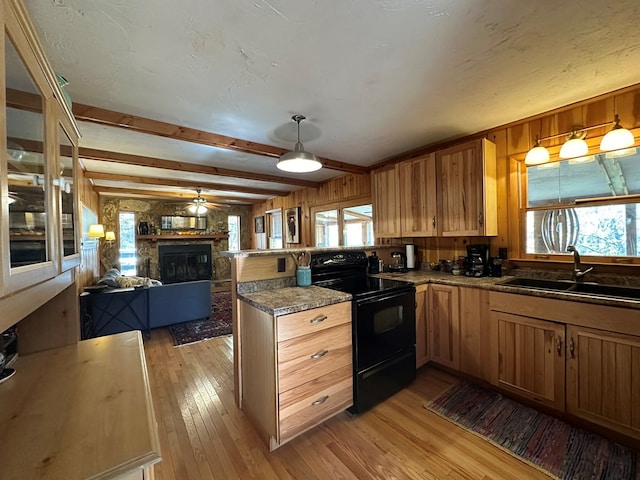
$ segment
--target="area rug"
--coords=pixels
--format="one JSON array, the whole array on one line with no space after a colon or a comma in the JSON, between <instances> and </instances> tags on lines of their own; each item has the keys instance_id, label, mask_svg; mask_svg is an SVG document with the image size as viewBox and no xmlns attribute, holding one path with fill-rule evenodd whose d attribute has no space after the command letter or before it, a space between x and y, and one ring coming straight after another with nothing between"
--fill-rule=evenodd
<instances>
[{"instance_id":1,"label":"area rug","mask_svg":"<svg viewBox=\"0 0 640 480\"><path fill-rule=\"evenodd\" d=\"M640 480L640 452L621 445L520 404L497 393L462 381L425 406L429 410L479 436L529 464L558 479Z\"/></svg>"},{"instance_id":2,"label":"area rug","mask_svg":"<svg viewBox=\"0 0 640 480\"><path fill-rule=\"evenodd\" d=\"M191 344L232 333L232 315L231 292L214 292L212 296L211 317L206 320L199 320L168 326L173 340L174 346L179 346Z\"/></svg>"}]
</instances>

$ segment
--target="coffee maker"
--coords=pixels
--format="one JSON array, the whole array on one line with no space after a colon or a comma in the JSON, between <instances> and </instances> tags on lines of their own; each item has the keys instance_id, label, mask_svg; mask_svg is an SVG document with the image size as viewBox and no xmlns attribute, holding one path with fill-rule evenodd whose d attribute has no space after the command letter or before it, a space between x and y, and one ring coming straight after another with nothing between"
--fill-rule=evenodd
<instances>
[{"instance_id":1,"label":"coffee maker","mask_svg":"<svg viewBox=\"0 0 640 480\"><path fill-rule=\"evenodd\" d=\"M467 267L465 274L472 277L481 277L489 274L489 247L486 245L467 245L467 257L466 261Z\"/></svg>"}]
</instances>

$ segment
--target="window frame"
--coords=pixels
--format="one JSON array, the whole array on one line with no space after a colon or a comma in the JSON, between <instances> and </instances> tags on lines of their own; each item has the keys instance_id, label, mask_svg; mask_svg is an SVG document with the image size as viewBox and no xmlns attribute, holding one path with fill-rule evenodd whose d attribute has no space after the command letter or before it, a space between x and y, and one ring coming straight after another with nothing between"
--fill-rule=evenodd
<instances>
[{"instance_id":1,"label":"window frame","mask_svg":"<svg viewBox=\"0 0 640 480\"><path fill-rule=\"evenodd\" d=\"M363 205L372 205L372 201L370 197L358 197L358 198L342 201L319 204L310 207L310 216L311 244L315 249L317 244L316 238L315 219L316 212L319 212L331 210L337 210L337 217L339 237L339 245L330 248L335 248L344 247L345 239L345 225L343 219L343 210L346 209ZM362 245L363 248L371 247L373 245ZM374 223L373 214L370 222ZM375 235L374 238L374 245L375 243Z\"/></svg>"},{"instance_id":2,"label":"window frame","mask_svg":"<svg viewBox=\"0 0 640 480\"><path fill-rule=\"evenodd\" d=\"M537 262L555 262L562 263L573 261L572 253L526 253L527 225L526 215L530 211L539 211L552 209L552 206L542 206L528 207L527 174L527 167L524 163L526 152L509 156L510 165L509 172L509 190L516 190L519 195L508 195L509 202L516 214L508 216L516 221L510 232L517 233L517 238L513 238L510 243L517 256L514 260L519 260ZM557 208L600 206L640 202L640 195L635 194L621 196L587 199L569 204L558 205ZM582 261L593 264L616 265L640 265L640 256L597 256L581 254ZM590 149L587 155L601 154L599 147L602 136L586 139ZM553 147L548 147L550 154L550 162L560 162L568 159L559 159L560 145ZM633 147L640 149L639 129L632 129L636 142Z\"/></svg>"}]
</instances>

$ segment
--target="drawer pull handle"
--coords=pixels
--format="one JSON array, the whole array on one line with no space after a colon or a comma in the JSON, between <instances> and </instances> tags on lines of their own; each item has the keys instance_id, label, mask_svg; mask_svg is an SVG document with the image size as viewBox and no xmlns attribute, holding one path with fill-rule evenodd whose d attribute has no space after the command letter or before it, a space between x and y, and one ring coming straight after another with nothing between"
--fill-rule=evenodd
<instances>
[{"instance_id":1,"label":"drawer pull handle","mask_svg":"<svg viewBox=\"0 0 640 480\"><path fill-rule=\"evenodd\" d=\"M310 320L309 323L312 324L317 324L322 322L328 318L326 315L322 315Z\"/></svg>"},{"instance_id":2,"label":"drawer pull handle","mask_svg":"<svg viewBox=\"0 0 640 480\"><path fill-rule=\"evenodd\" d=\"M310 405L317 406L323 404L329 397L330 396L326 395L321 398L311 403L313 404Z\"/></svg>"},{"instance_id":3,"label":"drawer pull handle","mask_svg":"<svg viewBox=\"0 0 640 480\"><path fill-rule=\"evenodd\" d=\"M320 351L311 355L310 358L315 359L319 359L325 356L329 351L327 350L323 350L321 351Z\"/></svg>"}]
</instances>

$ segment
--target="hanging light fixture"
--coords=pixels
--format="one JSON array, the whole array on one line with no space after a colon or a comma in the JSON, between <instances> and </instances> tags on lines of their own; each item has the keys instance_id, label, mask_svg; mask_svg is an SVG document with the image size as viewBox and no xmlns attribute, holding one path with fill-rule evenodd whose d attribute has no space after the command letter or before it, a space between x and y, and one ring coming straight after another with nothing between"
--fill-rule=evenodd
<instances>
[{"instance_id":1,"label":"hanging light fixture","mask_svg":"<svg viewBox=\"0 0 640 480\"><path fill-rule=\"evenodd\" d=\"M550 158L548 150L540 144L540 138L536 135L536 143L534 147L527 153L525 160L525 164L529 166L534 165L539 165L548 162Z\"/></svg>"},{"instance_id":2,"label":"hanging light fixture","mask_svg":"<svg viewBox=\"0 0 640 480\"><path fill-rule=\"evenodd\" d=\"M585 156L588 152L588 146L584 139L587 133L581 130L573 130L569 138L563 145L559 153L559 157L564 159Z\"/></svg>"},{"instance_id":3,"label":"hanging light fixture","mask_svg":"<svg viewBox=\"0 0 640 480\"><path fill-rule=\"evenodd\" d=\"M291 117L297 124L297 142L295 145L294 151L288 152L281 156L277 164L277 168L284 171L296 173L306 173L316 171L320 169L322 165L318 158L314 155L304 151L303 145L300 141L300 122L306 118L302 115L297 114Z\"/></svg>"},{"instance_id":4,"label":"hanging light fixture","mask_svg":"<svg viewBox=\"0 0 640 480\"><path fill-rule=\"evenodd\" d=\"M527 153L524 164L528 166L541 165L550 161L549 153L546 148L541 145L542 141L568 135L568 139L562 146L559 153L560 159L572 159L571 164L586 163L594 159L588 155L589 147L585 140L587 130L605 127L612 122L587 127L575 126L569 134L565 133L540 138L536 135L536 143ZM632 132L620 126L619 116L615 114L613 127L602 139L600 146L601 151L607 152L607 158L616 158L636 154L636 149L632 146L636 143Z\"/></svg>"},{"instance_id":5,"label":"hanging light fixture","mask_svg":"<svg viewBox=\"0 0 640 480\"><path fill-rule=\"evenodd\" d=\"M614 119L614 126L602 139L600 145L600 149L604 151L609 151L630 148L635 142L634 136L629 130L622 127L619 122L620 122L618 114L615 114Z\"/></svg>"},{"instance_id":6,"label":"hanging light fixture","mask_svg":"<svg viewBox=\"0 0 640 480\"><path fill-rule=\"evenodd\" d=\"M200 196L200 192L201 194L201 189L196 189L197 195L192 201L194 203L187 209L192 213L198 215L206 213L208 209L206 206L207 200Z\"/></svg>"}]
</instances>

